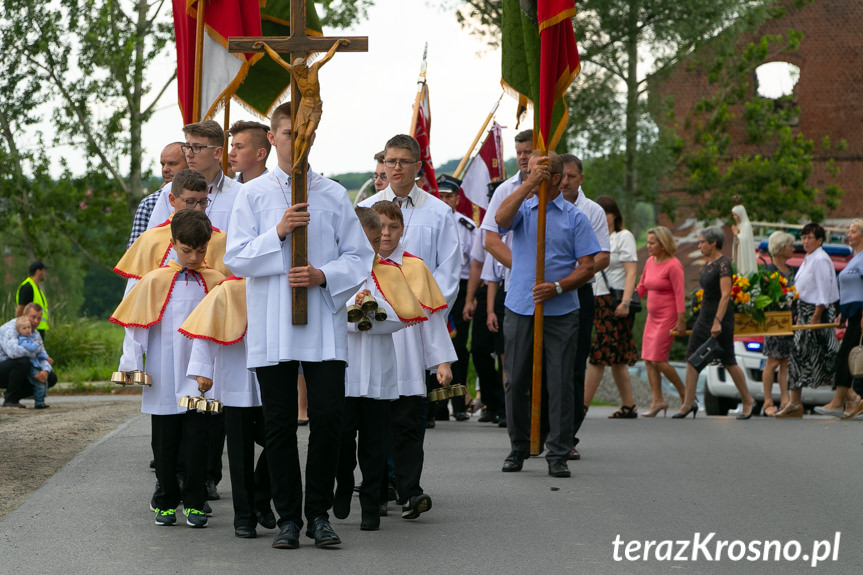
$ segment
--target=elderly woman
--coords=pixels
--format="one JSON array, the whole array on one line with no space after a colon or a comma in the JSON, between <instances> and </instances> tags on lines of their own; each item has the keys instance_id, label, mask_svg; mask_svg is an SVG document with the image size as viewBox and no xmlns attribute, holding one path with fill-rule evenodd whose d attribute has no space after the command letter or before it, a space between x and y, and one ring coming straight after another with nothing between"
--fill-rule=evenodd
<instances>
[{"instance_id":1,"label":"elderly woman","mask_svg":"<svg viewBox=\"0 0 863 575\"><path fill-rule=\"evenodd\" d=\"M837 356L835 381L836 387L835 394L831 402L822 407L817 407L813 410L818 414L839 416L856 411L860 398L851 390L852 378L849 369L848 359L851 348L860 344L863 321L863 250L863 220L857 219L850 224L847 235L847 242L856 254L837 277L839 292L840 325L848 324Z\"/></svg>"},{"instance_id":2,"label":"elderly woman","mask_svg":"<svg viewBox=\"0 0 863 575\"><path fill-rule=\"evenodd\" d=\"M686 356L690 358L686 366L686 394L680 411L672 418L684 418L691 412L694 418L698 409L695 394L698 372L690 361L696 350L710 338L715 338L719 344L720 350L716 356L721 362L737 388L743 404L743 411L736 419L747 419L751 417L754 401L746 385L744 374L736 362L733 347L734 313L730 301L733 275L731 261L721 253L725 236L723 230L717 227L709 227L702 231L697 245L706 261L699 280L703 293L702 307L691 333Z\"/></svg>"},{"instance_id":3,"label":"elderly woman","mask_svg":"<svg viewBox=\"0 0 863 575\"><path fill-rule=\"evenodd\" d=\"M636 363L637 353L633 338L633 328L634 316L630 314L630 301L635 290L637 270L637 250L635 238L631 232L623 228L622 215L614 198L602 196L595 200L605 212L610 233L610 261L608 267L597 275L593 287L596 304L596 311L594 319L594 336L588 359L589 363L586 375L584 405L589 406L602 378L606 366L610 366L614 380L620 394L622 406L608 418L637 418L636 407L632 392L628 367ZM615 305L609 288L623 291L619 303Z\"/></svg>"},{"instance_id":4,"label":"elderly woman","mask_svg":"<svg viewBox=\"0 0 863 575\"><path fill-rule=\"evenodd\" d=\"M810 223L802 228L801 238L806 256L795 276L795 286L799 294L797 325L828 323L834 322L837 316L838 285L832 261L822 247L825 236L825 230L818 224ZM799 330L794 333L794 347L792 351L789 369L790 402L776 413L775 417L803 417L801 398L803 387L818 387L822 385L832 385L836 369L836 358L839 347L834 327L818 329Z\"/></svg>"},{"instance_id":5,"label":"elderly woman","mask_svg":"<svg viewBox=\"0 0 863 575\"><path fill-rule=\"evenodd\" d=\"M773 416L778 412L773 402L772 391L775 373L778 368L778 381L780 389L780 407L784 406L789 402L788 383L788 372L789 360L795 337L790 336L769 336L764 338L766 360L762 373L762 380L764 395L762 414L766 416ZM787 260L794 254L794 238L791 234L781 231L775 231L768 239L768 250L771 256L772 263L764 268L767 273L776 272L786 279L788 287L793 284L796 269L788 265Z\"/></svg>"},{"instance_id":6,"label":"elderly woman","mask_svg":"<svg viewBox=\"0 0 863 575\"><path fill-rule=\"evenodd\" d=\"M647 316L642 339L642 354L652 395L651 407L642 417L655 417L659 411L667 413L668 403L663 400L661 381L662 374L674 385L683 400L684 387L680 377L668 361L673 337L670 332L675 329L682 334L685 329L685 316L684 270L681 263L674 255L677 245L669 229L663 226L658 226L649 230L647 234L647 250L649 254L637 290L641 298L647 296Z\"/></svg>"}]
</instances>

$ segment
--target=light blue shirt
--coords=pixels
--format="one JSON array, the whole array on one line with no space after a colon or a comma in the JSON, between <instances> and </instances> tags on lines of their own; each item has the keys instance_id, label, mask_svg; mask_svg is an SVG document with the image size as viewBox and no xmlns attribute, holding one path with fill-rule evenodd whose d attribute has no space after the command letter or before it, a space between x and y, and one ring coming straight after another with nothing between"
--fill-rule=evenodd
<instances>
[{"instance_id":1,"label":"light blue shirt","mask_svg":"<svg viewBox=\"0 0 863 575\"><path fill-rule=\"evenodd\" d=\"M560 194L546 206L545 281L552 282L558 281L569 275L576 268L578 258L599 253L600 247L590 222L584 214ZM538 198L535 196L524 201L515 215L510 228L499 228L502 234L512 229L512 273L504 305L516 314L531 315L535 312L532 292L536 278L537 229L538 219ZM568 314L580 308L576 289L559 295L544 303L543 314L547 316L558 316Z\"/></svg>"}]
</instances>

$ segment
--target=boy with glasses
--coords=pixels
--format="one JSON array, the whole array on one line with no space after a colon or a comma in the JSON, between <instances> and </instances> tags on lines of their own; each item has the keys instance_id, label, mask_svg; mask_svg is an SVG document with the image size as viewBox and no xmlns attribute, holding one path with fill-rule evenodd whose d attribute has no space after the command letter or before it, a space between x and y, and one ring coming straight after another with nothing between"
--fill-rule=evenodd
<instances>
[{"instance_id":1,"label":"boy with glasses","mask_svg":"<svg viewBox=\"0 0 863 575\"><path fill-rule=\"evenodd\" d=\"M234 201L242 184L225 176L221 167L221 161L225 140L225 133L216 121L208 120L187 125L183 129L185 140L181 145L188 167L201 173L207 184L207 194L209 201L206 212L214 227L227 231L230 220ZM154 209L147 227L152 228L163 223L172 211L167 192L171 191L174 181L164 187L163 192Z\"/></svg>"}]
</instances>

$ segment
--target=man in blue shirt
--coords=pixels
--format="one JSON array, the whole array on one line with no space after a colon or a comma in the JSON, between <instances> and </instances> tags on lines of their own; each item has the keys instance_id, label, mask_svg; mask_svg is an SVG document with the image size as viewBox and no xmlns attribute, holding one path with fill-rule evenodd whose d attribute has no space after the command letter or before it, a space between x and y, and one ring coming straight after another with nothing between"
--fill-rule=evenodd
<instances>
[{"instance_id":1,"label":"man in blue shirt","mask_svg":"<svg viewBox=\"0 0 863 575\"><path fill-rule=\"evenodd\" d=\"M507 419L511 450L502 467L503 472L520 471L529 453L530 437L530 396L532 377L532 348L535 304L543 303L543 372L549 400L549 433L546 443L549 474L554 477L570 477L566 461L572 445L573 417L573 375L579 318L577 290L594 276L594 256L600 248L588 218L559 193L563 165L558 154L551 153L547 156L531 156L525 182L501 203L495 218L502 234L512 229L512 272L505 302L504 336L505 342L505 370L508 375L508 384L505 392ZM543 181L548 183L545 250L545 282L536 283L536 261L538 210L538 196L531 196Z\"/></svg>"}]
</instances>

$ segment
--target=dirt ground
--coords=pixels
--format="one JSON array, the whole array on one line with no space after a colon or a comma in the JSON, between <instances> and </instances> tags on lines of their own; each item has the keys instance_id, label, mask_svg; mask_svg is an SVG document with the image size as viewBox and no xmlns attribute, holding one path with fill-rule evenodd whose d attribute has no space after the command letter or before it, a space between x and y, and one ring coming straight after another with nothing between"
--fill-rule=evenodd
<instances>
[{"instance_id":1,"label":"dirt ground","mask_svg":"<svg viewBox=\"0 0 863 575\"><path fill-rule=\"evenodd\" d=\"M11 408L0 408L0 518L20 505L29 494L39 488L44 482L88 445L102 437L140 411L140 403L136 401L96 401L83 402L54 402L49 409L42 410Z\"/></svg>"}]
</instances>

